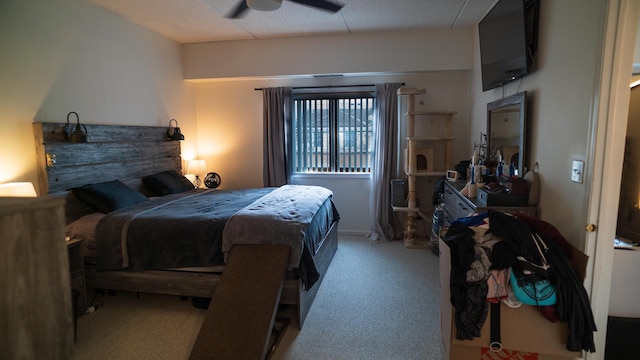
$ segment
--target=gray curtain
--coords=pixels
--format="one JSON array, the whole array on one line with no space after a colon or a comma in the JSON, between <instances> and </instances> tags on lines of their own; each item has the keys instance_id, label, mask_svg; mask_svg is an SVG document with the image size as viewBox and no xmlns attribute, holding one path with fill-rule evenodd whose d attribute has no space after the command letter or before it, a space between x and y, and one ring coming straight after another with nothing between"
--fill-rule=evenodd
<instances>
[{"instance_id":1,"label":"gray curtain","mask_svg":"<svg viewBox=\"0 0 640 360\"><path fill-rule=\"evenodd\" d=\"M395 172L397 164L398 113L397 90L403 85L399 83L376 84L376 92L377 114L374 125L374 153L371 178L370 207L371 230L368 237L373 240L391 240L401 234L401 226L394 215L391 207L390 180L395 177Z\"/></svg>"},{"instance_id":2,"label":"gray curtain","mask_svg":"<svg viewBox=\"0 0 640 360\"><path fill-rule=\"evenodd\" d=\"M280 186L289 183L291 173L288 162L288 158L291 153L291 99L292 89L289 87L280 87L276 88L263 88L263 114L264 160L263 181L265 186Z\"/></svg>"}]
</instances>

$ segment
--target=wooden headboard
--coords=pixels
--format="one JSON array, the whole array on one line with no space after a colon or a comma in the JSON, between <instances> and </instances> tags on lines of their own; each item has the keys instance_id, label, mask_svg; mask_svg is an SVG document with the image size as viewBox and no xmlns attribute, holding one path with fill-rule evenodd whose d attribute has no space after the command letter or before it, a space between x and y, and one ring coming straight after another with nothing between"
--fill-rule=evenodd
<instances>
[{"instance_id":1,"label":"wooden headboard","mask_svg":"<svg viewBox=\"0 0 640 360\"><path fill-rule=\"evenodd\" d=\"M169 141L166 127L104 125L87 124L86 128L89 135L87 143L70 143L65 136L66 123L37 122L33 124L36 148L39 186L38 193L67 197L67 210L80 200L73 199L70 189L87 184L115 180L119 180L139 191L143 190L140 179L144 176L171 169L181 172L182 167L180 141ZM46 161L55 154L55 165ZM67 213L67 220L78 216Z\"/></svg>"}]
</instances>

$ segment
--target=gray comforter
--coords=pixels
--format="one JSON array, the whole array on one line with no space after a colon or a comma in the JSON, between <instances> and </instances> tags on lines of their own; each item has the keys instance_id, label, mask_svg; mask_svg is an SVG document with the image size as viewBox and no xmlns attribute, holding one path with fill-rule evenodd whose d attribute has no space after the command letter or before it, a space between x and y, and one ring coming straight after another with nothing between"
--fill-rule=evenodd
<instances>
[{"instance_id":1,"label":"gray comforter","mask_svg":"<svg viewBox=\"0 0 640 360\"><path fill-rule=\"evenodd\" d=\"M166 196L127 207L105 215L96 226L96 270L144 270L223 265L224 261L223 246L226 252L236 243L288 244L292 247L291 268L304 267L301 276L309 278L309 283L313 282L314 267L312 258L329 228L339 217L331 199L331 191L320 187L286 185L280 188L268 188L237 190L197 190Z\"/></svg>"},{"instance_id":2,"label":"gray comforter","mask_svg":"<svg viewBox=\"0 0 640 360\"><path fill-rule=\"evenodd\" d=\"M118 210L110 213L101 219L96 228L96 262L97 270L140 270L161 269L196 266L211 266L223 264L223 255L221 251L222 232L226 222L234 213L271 191L275 188L256 189L227 191L217 190L195 190L184 193L165 196Z\"/></svg>"},{"instance_id":3,"label":"gray comforter","mask_svg":"<svg viewBox=\"0 0 640 360\"><path fill-rule=\"evenodd\" d=\"M267 194L235 213L228 221L223 231L222 250L226 256L235 244L285 244L291 246L290 268L298 268L305 244L305 238L308 228L315 216L326 200L332 197L332 192L325 188L317 186L291 185L284 185Z\"/></svg>"}]
</instances>

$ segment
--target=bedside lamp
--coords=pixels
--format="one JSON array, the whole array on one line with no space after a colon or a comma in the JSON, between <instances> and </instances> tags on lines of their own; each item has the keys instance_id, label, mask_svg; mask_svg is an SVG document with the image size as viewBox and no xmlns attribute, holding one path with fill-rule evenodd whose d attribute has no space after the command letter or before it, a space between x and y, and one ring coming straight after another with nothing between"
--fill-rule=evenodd
<instances>
[{"instance_id":1,"label":"bedside lamp","mask_svg":"<svg viewBox=\"0 0 640 360\"><path fill-rule=\"evenodd\" d=\"M194 186L197 188L199 188L202 182L198 176L206 171L206 164L205 160L187 160L186 175L195 175Z\"/></svg>"},{"instance_id":2,"label":"bedside lamp","mask_svg":"<svg viewBox=\"0 0 640 360\"><path fill-rule=\"evenodd\" d=\"M11 183L0 184L0 197L37 197L35 189L31 182L15 182Z\"/></svg>"}]
</instances>

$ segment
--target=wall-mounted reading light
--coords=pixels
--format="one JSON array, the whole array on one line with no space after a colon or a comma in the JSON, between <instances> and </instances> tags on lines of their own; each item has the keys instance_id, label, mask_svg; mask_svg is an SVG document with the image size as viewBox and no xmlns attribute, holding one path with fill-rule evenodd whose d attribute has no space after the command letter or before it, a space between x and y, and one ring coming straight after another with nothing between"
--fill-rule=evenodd
<instances>
[{"instance_id":1,"label":"wall-mounted reading light","mask_svg":"<svg viewBox=\"0 0 640 360\"><path fill-rule=\"evenodd\" d=\"M67 116L67 124L65 130L65 136L69 142L74 143L84 143L88 142L88 132L86 126L80 123L78 114L75 112L69 112ZM75 114L77 120L77 124L75 126L75 130L72 131L72 125L70 125L69 117L73 114ZM81 129L84 128L84 131Z\"/></svg>"},{"instance_id":2,"label":"wall-mounted reading light","mask_svg":"<svg viewBox=\"0 0 640 360\"><path fill-rule=\"evenodd\" d=\"M184 140L185 138L183 134L181 134L180 129L178 126L177 120L175 119L171 119L169 128L167 131L167 135L169 136L170 140ZM172 122L175 122L175 127L171 126Z\"/></svg>"}]
</instances>

